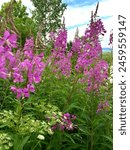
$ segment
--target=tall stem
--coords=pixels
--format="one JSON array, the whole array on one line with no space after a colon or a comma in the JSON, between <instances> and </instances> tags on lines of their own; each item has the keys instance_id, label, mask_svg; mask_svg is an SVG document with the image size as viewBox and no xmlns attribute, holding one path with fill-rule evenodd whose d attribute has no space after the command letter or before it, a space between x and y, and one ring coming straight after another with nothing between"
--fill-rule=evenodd
<instances>
[{"instance_id":1,"label":"tall stem","mask_svg":"<svg viewBox=\"0 0 130 150\"><path fill-rule=\"evenodd\" d=\"M72 87L71 90L70 90L66 100L66 102L64 106L64 110L63 108L64 111L68 106L71 100L73 94L73 90L74 91L79 78L78 78L76 79L75 79Z\"/></svg>"},{"instance_id":2,"label":"tall stem","mask_svg":"<svg viewBox=\"0 0 130 150\"><path fill-rule=\"evenodd\" d=\"M93 136L93 127L94 113L94 94L93 91L90 95L91 99L90 100L90 122L91 120L90 125L90 150L93 150L93 139L94 141Z\"/></svg>"}]
</instances>

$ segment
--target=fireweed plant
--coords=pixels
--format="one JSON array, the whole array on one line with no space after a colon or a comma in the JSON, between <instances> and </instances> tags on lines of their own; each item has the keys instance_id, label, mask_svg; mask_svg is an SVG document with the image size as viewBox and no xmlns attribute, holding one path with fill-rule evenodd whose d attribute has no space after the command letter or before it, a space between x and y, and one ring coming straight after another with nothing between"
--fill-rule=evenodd
<instances>
[{"instance_id":1,"label":"fireweed plant","mask_svg":"<svg viewBox=\"0 0 130 150\"><path fill-rule=\"evenodd\" d=\"M67 50L67 30L64 28L58 30L57 33L51 32L49 41L51 46L42 50L37 51L33 38L26 39L26 41L23 48L19 47L17 40L17 35L7 30L4 33L0 38L0 81L2 85L0 87L2 98L1 97L0 126L1 129L0 134L0 138L2 138L0 145L0 149L15 149L19 150L26 149L38 150L42 149L69 150L73 149L90 150L112 150L112 115L111 102L112 96L110 92L113 89L108 80L109 74L109 66L107 62L102 59L102 49L100 41L100 37L106 33L102 20L94 16L92 16L90 24L82 37L75 37L69 50ZM4 94L3 89L6 89ZM47 54L46 51L50 51Z\"/></svg>"}]
</instances>

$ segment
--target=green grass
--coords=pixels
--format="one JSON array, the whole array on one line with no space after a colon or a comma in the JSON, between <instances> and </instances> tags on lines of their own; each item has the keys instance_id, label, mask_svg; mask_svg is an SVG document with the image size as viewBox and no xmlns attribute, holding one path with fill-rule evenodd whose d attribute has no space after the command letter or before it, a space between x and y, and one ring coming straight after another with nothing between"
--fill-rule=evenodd
<instances>
[{"instance_id":1,"label":"green grass","mask_svg":"<svg viewBox=\"0 0 130 150\"><path fill-rule=\"evenodd\" d=\"M110 67L113 63L113 56L111 52L103 52L102 55L103 60L107 61Z\"/></svg>"}]
</instances>

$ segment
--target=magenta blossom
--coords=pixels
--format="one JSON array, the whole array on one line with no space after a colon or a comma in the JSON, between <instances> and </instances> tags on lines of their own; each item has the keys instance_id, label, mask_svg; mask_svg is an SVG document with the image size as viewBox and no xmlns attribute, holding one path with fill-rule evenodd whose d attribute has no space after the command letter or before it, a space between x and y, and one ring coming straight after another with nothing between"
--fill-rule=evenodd
<instances>
[{"instance_id":1,"label":"magenta blossom","mask_svg":"<svg viewBox=\"0 0 130 150\"><path fill-rule=\"evenodd\" d=\"M3 45L3 47L6 43L7 47L13 48L17 48L17 35L15 34L11 34L7 29L4 33L4 35L0 40L0 45Z\"/></svg>"},{"instance_id":2,"label":"magenta blossom","mask_svg":"<svg viewBox=\"0 0 130 150\"><path fill-rule=\"evenodd\" d=\"M35 92L35 89L33 85L28 84L27 87L23 88L18 88L14 86L11 86L11 90L17 95L17 99L24 98L26 98L30 97L30 91L31 93Z\"/></svg>"},{"instance_id":3,"label":"magenta blossom","mask_svg":"<svg viewBox=\"0 0 130 150\"><path fill-rule=\"evenodd\" d=\"M110 106L108 101L100 101L99 105L98 103L98 108L96 112L98 113L102 111L108 111L109 107Z\"/></svg>"},{"instance_id":4,"label":"magenta blossom","mask_svg":"<svg viewBox=\"0 0 130 150\"><path fill-rule=\"evenodd\" d=\"M75 122L72 121L76 120L76 116L68 113L64 114L63 114L61 118L59 119L61 119L61 123L58 123L52 126L52 130L56 130L57 129L62 131L66 130L69 131L73 131L76 127L77 129L77 125L73 123Z\"/></svg>"}]
</instances>

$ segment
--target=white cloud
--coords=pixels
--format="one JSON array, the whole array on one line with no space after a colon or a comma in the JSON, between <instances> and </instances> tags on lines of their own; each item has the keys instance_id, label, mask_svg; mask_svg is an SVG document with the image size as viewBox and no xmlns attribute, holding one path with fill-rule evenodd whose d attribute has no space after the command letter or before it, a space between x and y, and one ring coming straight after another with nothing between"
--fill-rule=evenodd
<instances>
[{"instance_id":1,"label":"white cloud","mask_svg":"<svg viewBox=\"0 0 130 150\"><path fill-rule=\"evenodd\" d=\"M106 0L99 3L98 15L101 16L108 16L111 15L109 16L113 15L113 11L115 10L112 9L114 4L113 1L114 0Z\"/></svg>"},{"instance_id":2,"label":"white cloud","mask_svg":"<svg viewBox=\"0 0 130 150\"><path fill-rule=\"evenodd\" d=\"M110 47L108 46L109 40L110 32L113 28L113 17L108 19L107 19L103 21L105 29L107 30L107 32L104 37L102 43L102 47Z\"/></svg>"},{"instance_id":3,"label":"white cloud","mask_svg":"<svg viewBox=\"0 0 130 150\"><path fill-rule=\"evenodd\" d=\"M67 28L69 26L76 25L81 23L85 23L89 19L91 15L91 11L89 11L93 9L91 9L86 7L82 7L81 9L81 7L77 8L78 7L74 8L70 7L65 11L64 15L65 17L65 21Z\"/></svg>"}]
</instances>

